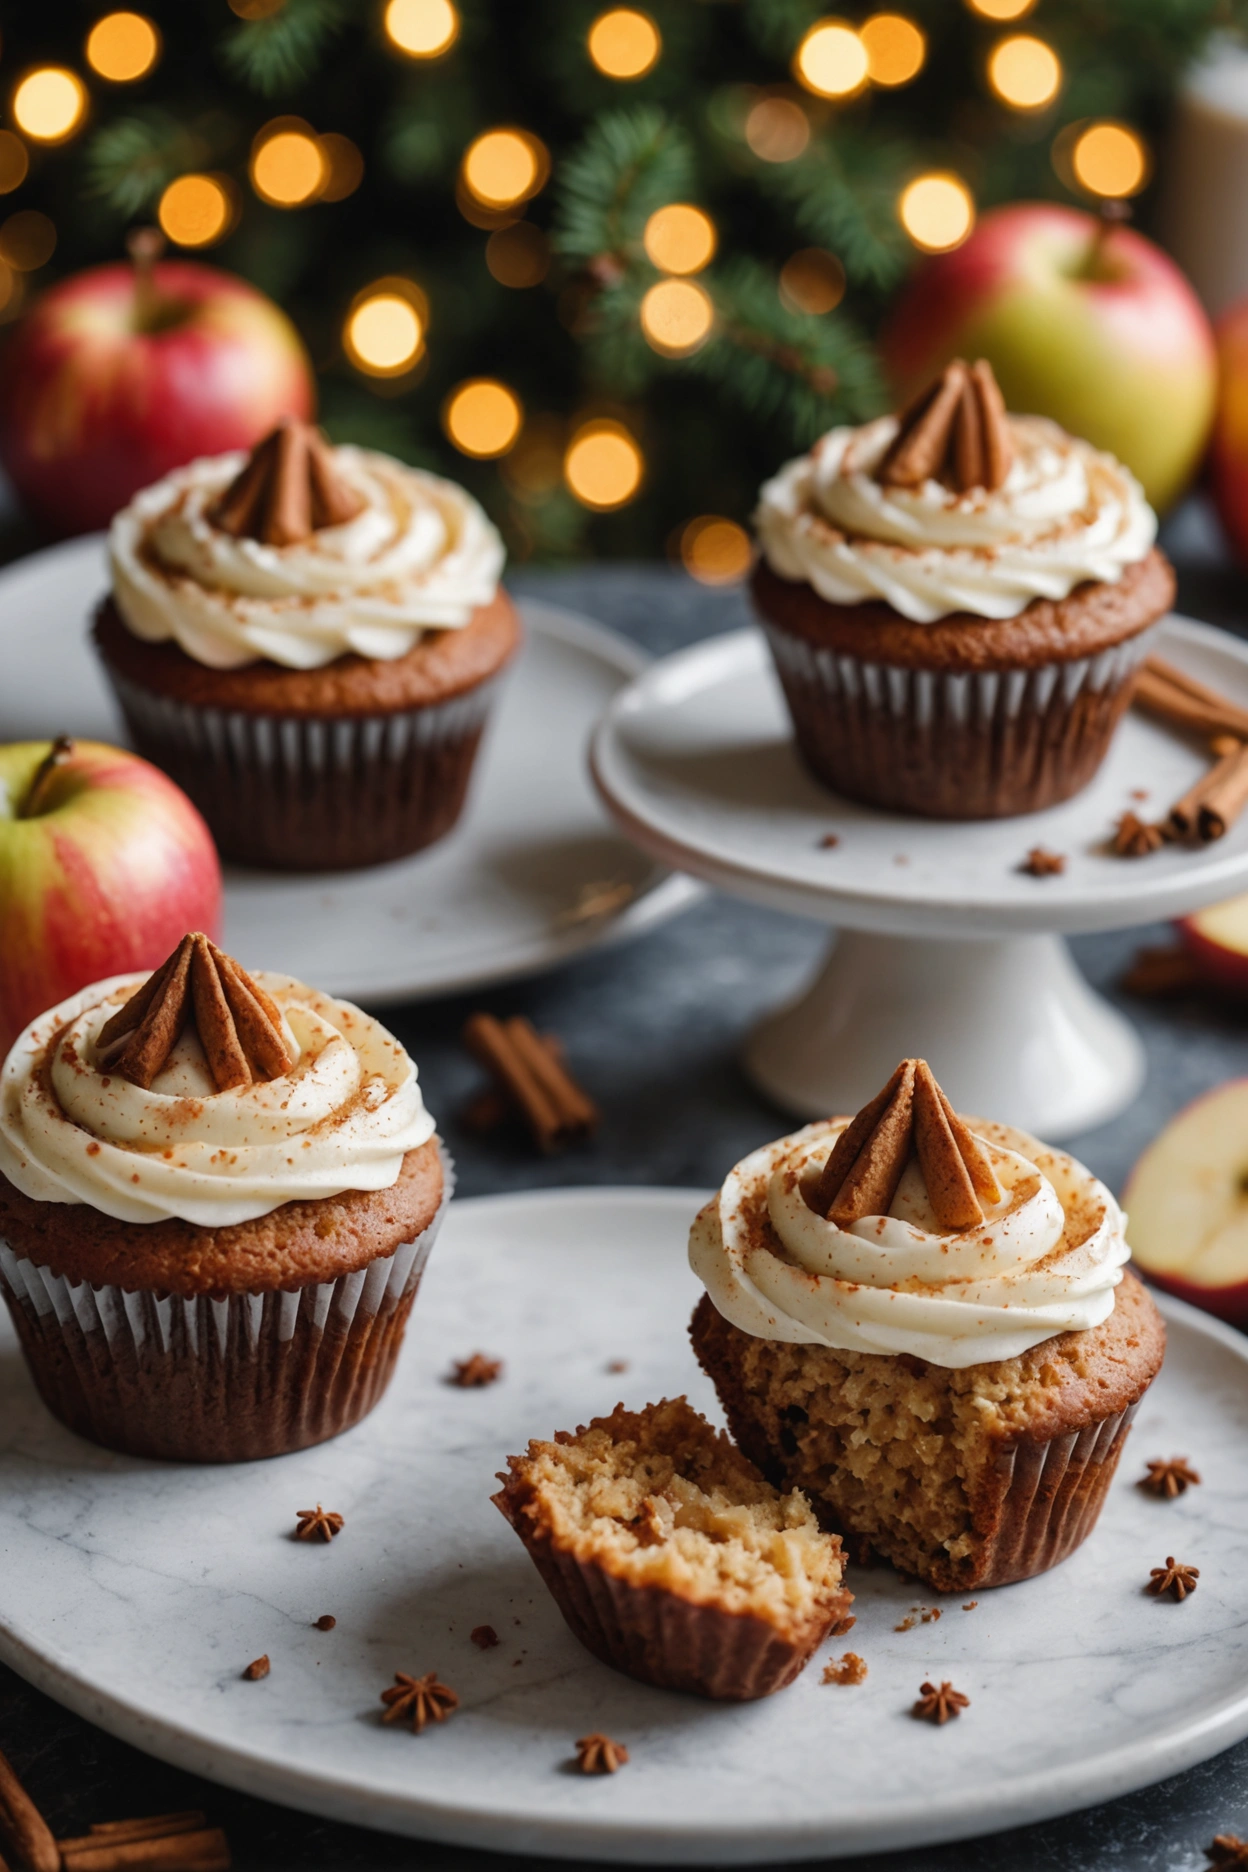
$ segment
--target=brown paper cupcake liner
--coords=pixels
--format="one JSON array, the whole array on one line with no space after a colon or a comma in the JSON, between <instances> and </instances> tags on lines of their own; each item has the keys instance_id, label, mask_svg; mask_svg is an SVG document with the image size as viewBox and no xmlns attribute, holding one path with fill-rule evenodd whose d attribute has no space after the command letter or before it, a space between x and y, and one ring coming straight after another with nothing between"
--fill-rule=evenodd
<instances>
[{"instance_id":1,"label":"brown paper cupcake liner","mask_svg":"<svg viewBox=\"0 0 1248 1872\"><path fill-rule=\"evenodd\" d=\"M1132 676L1150 647L1152 627L1089 657L1012 670L951 673L874 663L808 641L762 620L791 716L798 746L806 765L820 781L849 798L887 809L939 818L989 818L1037 811L1078 793L1095 775L1130 698Z\"/></svg>"},{"instance_id":2,"label":"brown paper cupcake liner","mask_svg":"<svg viewBox=\"0 0 1248 1872\"><path fill-rule=\"evenodd\" d=\"M72 1431L104 1447L138 1456L188 1462L235 1462L286 1454L338 1435L368 1414L380 1400L391 1377L418 1286L453 1192L453 1167L443 1151L445 1190L435 1218L418 1237L349 1275L294 1291L190 1297L71 1282L21 1255L0 1237L0 1283L37 1389L50 1411Z\"/></svg>"},{"instance_id":3,"label":"brown paper cupcake liner","mask_svg":"<svg viewBox=\"0 0 1248 1872\"><path fill-rule=\"evenodd\" d=\"M852 1599L847 1591L797 1637L786 1637L760 1618L690 1601L663 1587L633 1585L591 1562L583 1562L534 1531L519 1502L504 1489L493 1498L518 1533L572 1633L594 1656L618 1671L658 1687L723 1701L748 1701L771 1695L794 1680Z\"/></svg>"},{"instance_id":4,"label":"brown paper cupcake liner","mask_svg":"<svg viewBox=\"0 0 1248 1872\"><path fill-rule=\"evenodd\" d=\"M447 835L459 818L498 679L492 678L445 702L362 717L306 717L227 710L179 702L139 686L105 664L136 750L171 776L201 811L224 858L247 865L305 871L359 868L405 857Z\"/></svg>"}]
</instances>

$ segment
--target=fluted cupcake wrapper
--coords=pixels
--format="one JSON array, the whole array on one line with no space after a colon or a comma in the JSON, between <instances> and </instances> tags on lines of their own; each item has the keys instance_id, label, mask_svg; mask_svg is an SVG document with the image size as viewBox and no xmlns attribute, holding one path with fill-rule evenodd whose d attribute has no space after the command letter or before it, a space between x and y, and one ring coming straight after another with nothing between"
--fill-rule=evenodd
<instances>
[{"instance_id":1,"label":"fluted cupcake wrapper","mask_svg":"<svg viewBox=\"0 0 1248 1872\"><path fill-rule=\"evenodd\" d=\"M25 1257L0 1236L0 1283L36 1386L48 1409L73 1431L105 1447L140 1456L190 1462L233 1462L276 1456L323 1441L353 1426L376 1406L389 1383L420 1280L453 1193L453 1165L443 1151L445 1186L438 1210L428 1227L413 1240L347 1276L291 1291L188 1297L72 1282Z\"/></svg>"},{"instance_id":2,"label":"fluted cupcake wrapper","mask_svg":"<svg viewBox=\"0 0 1248 1872\"><path fill-rule=\"evenodd\" d=\"M479 744L498 683L494 677L445 702L357 717L312 717L227 710L176 701L135 684L105 664L136 749L181 785L203 815L224 858L244 864L307 871L355 868L390 861L424 848L449 832L462 812Z\"/></svg>"},{"instance_id":3,"label":"fluted cupcake wrapper","mask_svg":"<svg viewBox=\"0 0 1248 1872\"><path fill-rule=\"evenodd\" d=\"M1004 1585L1046 1571L1067 1558L1089 1535L1098 1519L1138 1405L1134 1404L1123 1411L1061 1437L1044 1440L1025 1438L1003 1455L995 1479L998 1490L993 1538L984 1545L981 1565L968 1583L970 1587ZM962 1589L961 1580L948 1587Z\"/></svg>"},{"instance_id":4,"label":"fluted cupcake wrapper","mask_svg":"<svg viewBox=\"0 0 1248 1872\"><path fill-rule=\"evenodd\" d=\"M791 715L800 752L815 776L844 796L891 810L943 818L988 818L1037 811L1079 792L1095 775L1130 696L1132 677L1150 647L1154 626L1093 656L1010 670L949 672L875 663L810 642L763 619L764 628Z\"/></svg>"},{"instance_id":5,"label":"fluted cupcake wrapper","mask_svg":"<svg viewBox=\"0 0 1248 1872\"><path fill-rule=\"evenodd\" d=\"M847 1591L795 1635L787 1636L762 1619L687 1599L664 1587L632 1584L594 1563L582 1561L535 1530L526 1514L505 1488L493 1499L518 1533L571 1631L588 1650L611 1668L658 1687L724 1701L752 1701L776 1692L794 1680L852 1599Z\"/></svg>"}]
</instances>

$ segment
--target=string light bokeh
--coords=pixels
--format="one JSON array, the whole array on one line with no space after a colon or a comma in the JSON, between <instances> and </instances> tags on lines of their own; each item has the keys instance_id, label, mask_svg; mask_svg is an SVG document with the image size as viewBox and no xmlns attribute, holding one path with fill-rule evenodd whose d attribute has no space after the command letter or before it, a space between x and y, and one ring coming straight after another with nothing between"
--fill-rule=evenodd
<instances>
[{"instance_id":1,"label":"string light bokeh","mask_svg":"<svg viewBox=\"0 0 1248 1872\"><path fill-rule=\"evenodd\" d=\"M1071 155L1071 164L1077 181L1091 193L1109 199L1125 199L1138 193L1148 180L1148 157L1146 148L1140 137L1126 125L1111 121L1103 121L1085 128L1075 141Z\"/></svg>"},{"instance_id":2,"label":"string light bokeh","mask_svg":"<svg viewBox=\"0 0 1248 1872\"><path fill-rule=\"evenodd\" d=\"M389 0L383 16L384 31L391 44L408 57L423 60L441 57L453 46L460 32L460 17L451 0Z\"/></svg>"},{"instance_id":3,"label":"string light bokeh","mask_svg":"<svg viewBox=\"0 0 1248 1872\"><path fill-rule=\"evenodd\" d=\"M738 583L749 572L752 556L750 538L743 527L729 518L717 515L702 515L688 522L682 530L679 542L679 556L682 564L694 579L703 584L715 587Z\"/></svg>"},{"instance_id":4,"label":"string light bokeh","mask_svg":"<svg viewBox=\"0 0 1248 1872\"><path fill-rule=\"evenodd\" d=\"M30 71L18 84L12 98L12 114L19 130L34 141L51 144L65 141L79 129L86 115L87 99L85 88L75 73L64 67L46 66Z\"/></svg>"},{"instance_id":5,"label":"string light bokeh","mask_svg":"<svg viewBox=\"0 0 1248 1872\"><path fill-rule=\"evenodd\" d=\"M349 361L365 375L381 379L398 378L413 370L423 354L428 320L427 301L423 292L410 281L390 278L375 282L356 296L343 323L342 344Z\"/></svg>"},{"instance_id":6,"label":"string light bokeh","mask_svg":"<svg viewBox=\"0 0 1248 1872\"><path fill-rule=\"evenodd\" d=\"M48 263L55 250L57 239L55 226L48 216L37 210L21 210L9 216L0 226L0 257L8 267L18 272L32 272Z\"/></svg>"},{"instance_id":7,"label":"string light bokeh","mask_svg":"<svg viewBox=\"0 0 1248 1872\"><path fill-rule=\"evenodd\" d=\"M861 37L846 21L828 19L816 23L806 33L800 43L794 58L794 74L807 89L819 96L833 98L848 97L859 91L868 79L868 55Z\"/></svg>"},{"instance_id":8,"label":"string light bokeh","mask_svg":"<svg viewBox=\"0 0 1248 1872\"><path fill-rule=\"evenodd\" d=\"M743 132L747 145L757 158L770 163L785 163L795 160L803 154L810 142L811 128L806 112L795 99L781 95L766 95L753 104L746 115Z\"/></svg>"},{"instance_id":9,"label":"string light bokeh","mask_svg":"<svg viewBox=\"0 0 1248 1872\"><path fill-rule=\"evenodd\" d=\"M662 48L661 33L652 18L641 10L629 7L615 7L599 15L590 26L586 42L589 57L599 72L618 81L632 81L647 75L658 62Z\"/></svg>"},{"instance_id":10,"label":"string light bokeh","mask_svg":"<svg viewBox=\"0 0 1248 1872\"><path fill-rule=\"evenodd\" d=\"M907 15L881 12L867 19L858 31L867 59L867 74L872 84L887 89L902 86L916 77L922 68L926 57L926 35Z\"/></svg>"},{"instance_id":11,"label":"string light bokeh","mask_svg":"<svg viewBox=\"0 0 1248 1872\"><path fill-rule=\"evenodd\" d=\"M0 194L9 193L18 188L25 179L29 169L29 156L21 139L10 130L0 128Z\"/></svg>"},{"instance_id":12,"label":"string light bokeh","mask_svg":"<svg viewBox=\"0 0 1248 1872\"><path fill-rule=\"evenodd\" d=\"M157 219L162 230L170 241L179 246L194 248L212 245L229 232L233 219L233 203L230 191L224 180L207 174L189 173L172 181L161 194L157 210Z\"/></svg>"},{"instance_id":13,"label":"string light bokeh","mask_svg":"<svg viewBox=\"0 0 1248 1872\"><path fill-rule=\"evenodd\" d=\"M87 36L85 54L88 64L97 75L112 83L135 82L153 69L160 57L161 43L159 31L150 18L132 11L122 10L105 15L96 22Z\"/></svg>"},{"instance_id":14,"label":"string light bokeh","mask_svg":"<svg viewBox=\"0 0 1248 1872\"><path fill-rule=\"evenodd\" d=\"M809 248L797 251L784 265L779 274L778 289L781 302L791 311L818 317L834 310L844 296L846 288L845 269L836 255L825 249Z\"/></svg>"},{"instance_id":15,"label":"string light bokeh","mask_svg":"<svg viewBox=\"0 0 1248 1872\"><path fill-rule=\"evenodd\" d=\"M974 224L974 204L970 192L960 178L949 172L932 172L916 178L902 191L898 204L898 211L903 227L915 245L925 252L947 252L964 242Z\"/></svg>"},{"instance_id":16,"label":"string light bokeh","mask_svg":"<svg viewBox=\"0 0 1248 1872\"><path fill-rule=\"evenodd\" d=\"M1052 102L1061 87L1063 70L1056 54L1046 42L1031 35L1019 34L1002 39L994 48L988 62L989 84L999 99L1011 107L1022 110L1040 109Z\"/></svg>"},{"instance_id":17,"label":"string light bokeh","mask_svg":"<svg viewBox=\"0 0 1248 1872\"><path fill-rule=\"evenodd\" d=\"M711 218L700 208L688 203L671 203L657 210L648 217L643 233L643 244L647 258L659 270L675 275L695 274L705 268L714 256L717 243L717 231Z\"/></svg>"},{"instance_id":18,"label":"string light bokeh","mask_svg":"<svg viewBox=\"0 0 1248 1872\"><path fill-rule=\"evenodd\" d=\"M642 484L644 469L642 452L631 432L622 424L610 419L598 419L583 424L573 436L564 455L563 470L565 483L576 500L593 511L608 512L624 506L636 496Z\"/></svg>"},{"instance_id":19,"label":"string light bokeh","mask_svg":"<svg viewBox=\"0 0 1248 1872\"><path fill-rule=\"evenodd\" d=\"M549 155L542 141L526 131L510 127L500 127L481 134L469 146L464 155L461 171L464 186L475 200L491 210L510 209L530 199L542 189L549 174Z\"/></svg>"},{"instance_id":20,"label":"string light bokeh","mask_svg":"<svg viewBox=\"0 0 1248 1872\"><path fill-rule=\"evenodd\" d=\"M983 18L998 22L1014 21L1029 15L1039 0L967 0L967 4L972 12Z\"/></svg>"},{"instance_id":21,"label":"string light bokeh","mask_svg":"<svg viewBox=\"0 0 1248 1872\"><path fill-rule=\"evenodd\" d=\"M326 163L316 134L297 120L279 119L263 128L254 139L250 167L251 184L257 195L268 204L286 209L303 206L317 198L326 180Z\"/></svg>"},{"instance_id":22,"label":"string light bokeh","mask_svg":"<svg viewBox=\"0 0 1248 1872\"><path fill-rule=\"evenodd\" d=\"M642 332L651 348L662 355L675 358L690 355L701 347L709 337L714 323L714 307L709 295L701 285L689 279L667 278L650 287L641 301L640 320Z\"/></svg>"},{"instance_id":23,"label":"string light bokeh","mask_svg":"<svg viewBox=\"0 0 1248 1872\"><path fill-rule=\"evenodd\" d=\"M509 387L495 378L478 378L462 383L453 390L443 406L443 426L448 438L460 452L471 457L485 459L502 456L515 445L523 423L523 410L519 399Z\"/></svg>"},{"instance_id":24,"label":"string light bokeh","mask_svg":"<svg viewBox=\"0 0 1248 1872\"><path fill-rule=\"evenodd\" d=\"M524 220L510 223L492 232L486 242L485 257L488 270L500 284L513 289L521 290L540 285L548 274L551 260L550 242L544 231Z\"/></svg>"}]
</instances>

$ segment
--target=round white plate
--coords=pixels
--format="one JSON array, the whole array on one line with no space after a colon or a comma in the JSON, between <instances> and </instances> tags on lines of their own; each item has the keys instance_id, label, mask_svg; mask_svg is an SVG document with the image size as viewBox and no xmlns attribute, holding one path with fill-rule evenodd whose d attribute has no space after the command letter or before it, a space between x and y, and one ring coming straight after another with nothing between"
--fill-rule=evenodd
<instances>
[{"instance_id":1,"label":"round white plate","mask_svg":"<svg viewBox=\"0 0 1248 1872\"><path fill-rule=\"evenodd\" d=\"M688 878L673 878L612 829L585 775L585 748L593 725L617 691L645 667L644 655L602 627L540 603L523 601L528 644L506 683L484 745L464 819L449 837L414 859L363 871L302 877L238 869L227 870L225 942L248 967L277 967L335 993L377 1004L438 995L535 973L600 944L632 937L685 907L698 890ZM87 620L107 583L102 535L49 548L0 571L0 742L70 733L117 743L125 735L85 632Z\"/></svg>"},{"instance_id":2,"label":"round white plate","mask_svg":"<svg viewBox=\"0 0 1248 1872\"><path fill-rule=\"evenodd\" d=\"M739 896L845 927L893 934L974 938L1023 931L1082 932L1122 927L1180 914L1248 889L1248 815L1222 840L1196 851L1174 846L1133 862L1108 854L1105 843L1124 810L1160 819L1207 766L1198 750L1137 712L1129 711L1095 780L1072 800L1044 812L1000 820L947 822L898 816L848 802L820 787L799 764L784 703L762 633L748 629L703 643L654 663L615 700L595 736L591 758L595 779L618 825L649 854ZM1248 706L1248 645L1215 628L1171 616L1153 640L1154 651ZM1035 879L1018 868L1036 844L1068 856L1065 874Z\"/></svg>"},{"instance_id":3,"label":"round white plate","mask_svg":"<svg viewBox=\"0 0 1248 1872\"><path fill-rule=\"evenodd\" d=\"M682 1392L713 1409L684 1331L699 1290L683 1252L696 1191L580 1189L455 1203L417 1303L398 1377L374 1417L334 1443L268 1464L212 1469L156 1465L105 1454L63 1432L37 1403L6 1320L0 1334L0 1658L77 1712L166 1760L294 1807L412 1835L497 1849L642 1863L735 1863L835 1856L988 1832L1103 1801L1206 1758L1248 1733L1248 1495L1248 1340L1192 1310L1166 1303L1172 1333L1166 1369L1144 1403L1098 1529L1064 1566L1029 1583L981 1594L975 1611L945 1599L940 1621L894 1629L923 1594L885 1570L851 1570L857 1626L824 1649L792 1688L757 1705L717 1706L639 1685L599 1664L572 1639L516 1537L488 1500L505 1454L610 1408ZM458 1713L421 1736L380 1725L380 1694L396 1673L436 1670L461 1696ZM1134 1488L1146 1458L1179 1452L1192 1458L1205 1484L1170 1503ZM601 1729L630 1747L631 1764L612 1779L568 1771L576 1737ZM925 1679L951 1680L972 1703L944 1729L913 1721L908 1710ZM489 1389L461 1391L442 1382L450 1360L479 1348L506 1361L504 1380ZM1141 1589L1168 1552L1202 1569L1198 1591L1180 1605ZM296 1510L319 1503L345 1514L346 1528L330 1547L291 1539ZM857 1688L823 1685L821 1660L850 1648L866 1659L870 1676ZM262 1652L273 1662L266 1681L243 1682L241 1669ZM468 1635L485 1622L503 1642L482 1653ZM332 1634L312 1628L325 1612L339 1621Z\"/></svg>"}]
</instances>

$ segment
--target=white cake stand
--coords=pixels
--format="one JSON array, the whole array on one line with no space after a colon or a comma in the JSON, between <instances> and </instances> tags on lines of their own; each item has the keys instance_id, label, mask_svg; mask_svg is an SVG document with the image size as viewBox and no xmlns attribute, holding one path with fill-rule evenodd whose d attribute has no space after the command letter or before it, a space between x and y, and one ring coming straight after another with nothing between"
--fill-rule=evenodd
<instances>
[{"instance_id":1,"label":"white cake stand","mask_svg":"<svg viewBox=\"0 0 1248 1872\"><path fill-rule=\"evenodd\" d=\"M1105 1121L1131 1102L1144 1078L1144 1052L1132 1027L1087 985L1068 952L1064 934L1125 927L1181 914L1248 889L1248 815L1224 840L1199 850L1169 847L1138 861L1113 857L1106 838L1124 809L1159 818L1203 770L1200 750L1135 712L1129 713L1095 782L1075 799L1042 813L998 821L942 822L893 815L854 805L821 788L798 763L782 698L762 636L748 629L705 642L653 666L618 695L594 734L590 767L601 795L620 827L648 854L739 897L834 924L840 932L824 965L801 996L764 1019L749 1038L744 1060L755 1081L779 1104L805 1117L856 1109L907 1054L927 1056L955 1104L1057 1138ZM1248 706L1248 646L1210 627L1172 616L1153 643L1157 652ZM1034 845L1066 855L1065 873L1036 879L1018 868Z\"/></svg>"}]
</instances>

